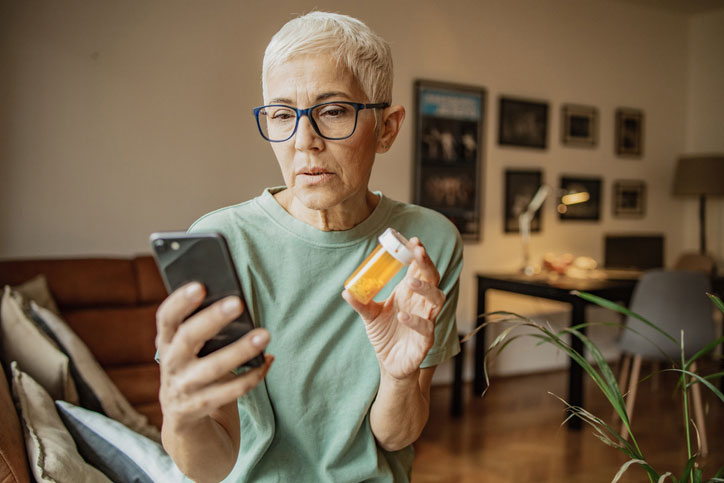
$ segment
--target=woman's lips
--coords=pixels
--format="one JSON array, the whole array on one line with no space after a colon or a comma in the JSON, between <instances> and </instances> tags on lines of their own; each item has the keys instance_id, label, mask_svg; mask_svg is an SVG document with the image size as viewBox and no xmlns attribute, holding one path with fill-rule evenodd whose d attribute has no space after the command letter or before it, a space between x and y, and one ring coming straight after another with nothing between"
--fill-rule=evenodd
<instances>
[{"instance_id":1,"label":"woman's lips","mask_svg":"<svg viewBox=\"0 0 724 483\"><path fill-rule=\"evenodd\" d=\"M307 185L312 185L321 184L326 182L332 179L335 175L334 173L323 170L316 169L314 170L304 171L297 174L297 179L303 183Z\"/></svg>"},{"instance_id":2,"label":"woman's lips","mask_svg":"<svg viewBox=\"0 0 724 483\"><path fill-rule=\"evenodd\" d=\"M330 173L329 171L317 171L315 172L302 172L297 175L297 179L301 181L307 185L319 184L324 183L330 180L335 176L334 173Z\"/></svg>"}]
</instances>

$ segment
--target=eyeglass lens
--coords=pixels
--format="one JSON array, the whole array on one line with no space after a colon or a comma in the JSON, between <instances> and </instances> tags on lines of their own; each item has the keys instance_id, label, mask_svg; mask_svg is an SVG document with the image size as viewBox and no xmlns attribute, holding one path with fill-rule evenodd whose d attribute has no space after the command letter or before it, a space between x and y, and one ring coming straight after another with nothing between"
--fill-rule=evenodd
<instances>
[{"instance_id":1,"label":"eyeglass lens","mask_svg":"<svg viewBox=\"0 0 724 483\"><path fill-rule=\"evenodd\" d=\"M351 136L355 129L357 111L353 105L339 103L330 103L316 106L309 112L318 133L325 138L345 138ZM291 137L297 125L297 111L285 106L273 105L263 107L258 114L259 125L265 137L272 141L282 141Z\"/></svg>"}]
</instances>

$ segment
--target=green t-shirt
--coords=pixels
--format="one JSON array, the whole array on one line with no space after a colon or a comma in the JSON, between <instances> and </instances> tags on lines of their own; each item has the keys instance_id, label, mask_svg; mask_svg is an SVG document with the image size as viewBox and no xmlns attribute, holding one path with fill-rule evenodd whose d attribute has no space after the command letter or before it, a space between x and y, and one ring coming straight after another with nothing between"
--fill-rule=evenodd
<instances>
[{"instance_id":1,"label":"green t-shirt","mask_svg":"<svg viewBox=\"0 0 724 483\"><path fill-rule=\"evenodd\" d=\"M458 280L462 265L462 244L458 231L445 217L428 209L391 200L377 193L381 200L368 218L350 230L325 232L294 218L281 207L272 196L282 188L266 189L261 196L244 203L214 211L195 222L188 231L219 231L227 238L241 281L247 307L256 324L269 330L272 338L266 351L275 356L275 361L264 381L238 401L241 430L241 447L237 463L225 482L300 482L319 483L408 481L414 453L411 446L396 452L387 452L377 446L369 421L369 412L379 387L379 365L359 316L341 297L344 282L357 266L377 245L377 237L388 227L393 227L407 237L417 236L425 246L441 275L440 288L447 294L447 301L437 320L434 344L421 367L434 366L454 356L459 350L455 313L458 296ZM404 269L375 298L383 301L404 275Z\"/></svg>"}]
</instances>

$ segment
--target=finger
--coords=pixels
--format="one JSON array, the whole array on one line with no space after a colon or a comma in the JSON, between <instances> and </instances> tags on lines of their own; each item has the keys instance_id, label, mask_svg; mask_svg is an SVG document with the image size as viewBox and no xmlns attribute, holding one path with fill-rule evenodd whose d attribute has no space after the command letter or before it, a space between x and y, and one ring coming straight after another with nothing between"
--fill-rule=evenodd
<instances>
[{"instance_id":1,"label":"finger","mask_svg":"<svg viewBox=\"0 0 724 483\"><path fill-rule=\"evenodd\" d=\"M243 305L239 297L231 296L220 300L189 318L178 328L172 342L167 349L166 361L180 357L184 359L188 359L196 355L206 341L210 339L229 323L239 316L243 310Z\"/></svg>"},{"instance_id":2,"label":"finger","mask_svg":"<svg viewBox=\"0 0 724 483\"><path fill-rule=\"evenodd\" d=\"M200 305L203 300L205 292L203 285L197 282L192 282L177 289L164 300L159 307L156 313L157 336L156 337L156 346L160 351L162 346L170 343L183 320L187 317Z\"/></svg>"},{"instance_id":3,"label":"finger","mask_svg":"<svg viewBox=\"0 0 724 483\"><path fill-rule=\"evenodd\" d=\"M434 330L434 323L429 320L410 314L404 312L400 312L397 317L399 322L425 337L433 336Z\"/></svg>"},{"instance_id":4,"label":"finger","mask_svg":"<svg viewBox=\"0 0 724 483\"><path fill-rule=\"evenodd\" d=\"M439 284L440 276L435 266L424 247L417 237L413 237L410 241L414 258L414 263L419 272L419 278L435 285L436 286Z\"/></svg>"},{"instance_id":5,"label":"finger","mask_svg":"<svg viewBox=\"0 0 724 483\"><path fill-rule=\"evenodd\" d=\"M363 304L356 299L346 288L341 294L344 299L361 317L365 321L373 320L378 315L382 308L382 304L377 303L373 300L367 304Z\"/></svg>"},{"instance_id":6,"label":"finger","mask_svg":"<svg viewBox=\"0 0 724 483\"><path fill-rule=\"evenodd\" d=\"M410 278L406 281L412 291L421 295L429 302L436 307L442 307L445 301L446 297L443 291L442 291L435 286L431 284L415 278Z\"/></svg>"},{"instance_id":7,"label":"finger","mask_svg":"<svg viewBox=\"0 0 724 483\"><path fill-rule=\"evenodd\" d=\"M188 378L184 390L191 391L198 387L205 386L218 381L227 374L244 364L259 354L268 344L270 340L269 332L265 329L254 329L238 340L196 361L188 372Z\"/></svg>"},{"instance_id":8,"label":"finger","mask_svg":"<svg viewBox=\"0 0 724 483\"><path fill-rule=\"evenodd\" d=\"M257 368L252 369L230 379L218 382L196 392L184 402L186 406L185 411L188 414L199 415L205 415L223 406L236 400L251 391L254 387L260 383L267 374L274 360L274 356L268 355L265 358L265 364Z\"/></svg>"}]
</instances>

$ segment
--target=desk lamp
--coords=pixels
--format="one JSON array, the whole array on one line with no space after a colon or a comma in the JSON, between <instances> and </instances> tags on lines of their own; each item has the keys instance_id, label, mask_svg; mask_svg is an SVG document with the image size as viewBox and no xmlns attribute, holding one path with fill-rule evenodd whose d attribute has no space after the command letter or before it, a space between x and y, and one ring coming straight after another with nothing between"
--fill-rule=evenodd
<instances>
[{"instance_id":1,"label":"desk lamp","mask_svg":"<svg viewBox=\"0 0 724 483\"><path fill-rule=\"evenodd\" d=\"M529 250L530 242L530 224L535 214L552 189L547 185L541 185L531 200L524 212L519 215L519 229L522 237L523 253L523 265L522 272L528 276L535 274L535 268L530 262L530 254ZM586 190L570 191L558 190L561 198L558 210L574 204L584 203L590 200L590 195Z\"/></svg>"},{"instance_id":2,"label":"desk lamp","mask_svg":"<svg viewBox=\"0 0 724 483\"><path fill-rule=\"evenodd\" d=\"M546 185L542 185L538 189L525 211L519 215L519 229L521 234L523 246L523 266L522 270L525 275L533 275L534 269L530 262L530 255L529 251L530 239L530 225L534 215L541 206L543 202L549 193L550 187Z\"/></svg>"},{"instance_id":3,"label":"desk lamp","mask_svg":"<svg viewBox=\"0 0 724 483\"><path fill-rule=\"evenodd\" d=\"M706 255L706 196L724 196L724 154L714 154L716 155L682 156L678 161L675 174L673 191L674 195L699 195L700 238L700 251L701 255Z\"/></svg>"}]
</instances>

